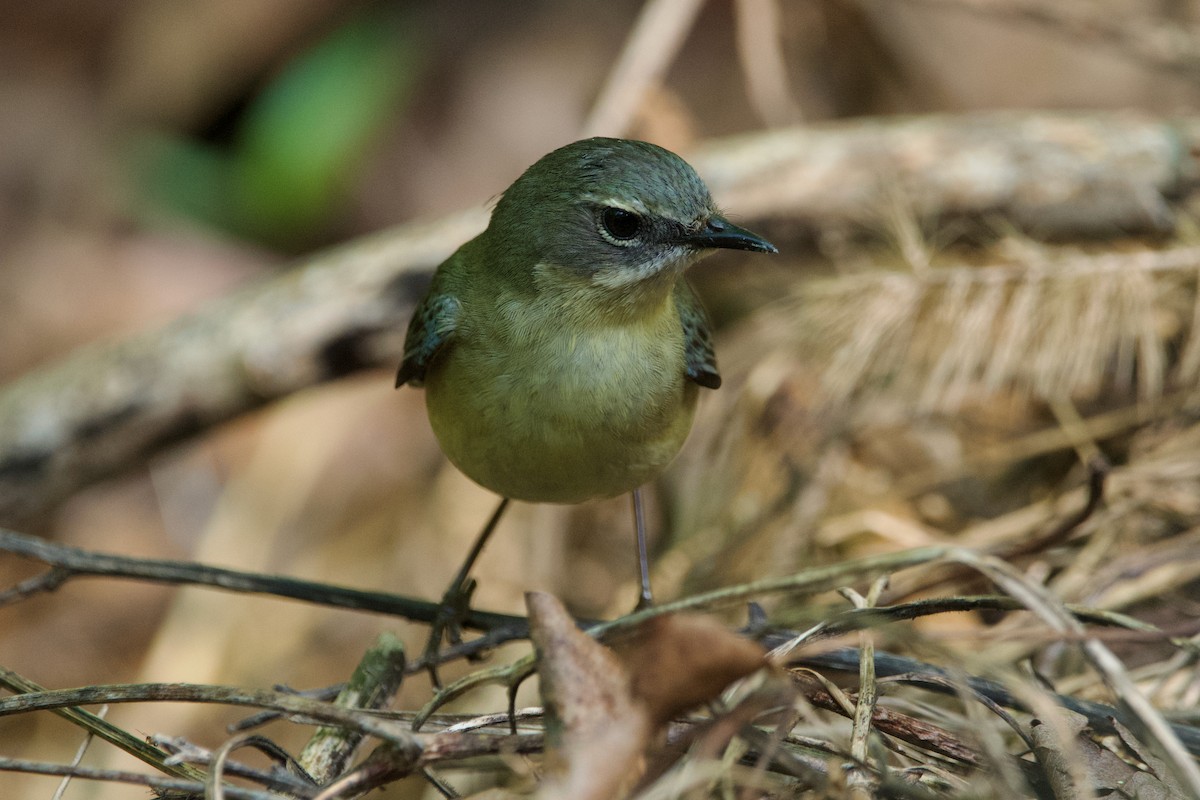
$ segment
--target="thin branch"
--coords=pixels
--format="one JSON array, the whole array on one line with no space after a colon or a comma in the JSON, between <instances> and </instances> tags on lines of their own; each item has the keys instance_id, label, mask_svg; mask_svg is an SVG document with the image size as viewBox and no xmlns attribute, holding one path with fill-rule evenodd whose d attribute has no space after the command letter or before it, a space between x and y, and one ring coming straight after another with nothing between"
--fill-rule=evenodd
<instances>
[{"instance_id":1,"label":"thin branch","mask_svg":"<svg viewBox=\"0 0 1200 800\"><path fill-rule=\"evenodd\" d=\"M315 790L314 782L303 775L303 770L296 765L292 759L275 744L264 738L260 738L250 743L274 759L277 765L290 766L291 770L277 769L268 772L240 763L226 760L222 768L224 773L252 780L270 789L303 795L312 794ZM172 763L213 764L216 758L213 752L181 738L157 735L149 738L158 746L172 753Z\"/></svg>"},{"instance_id":2,"label":"thin branch","mask_svg":"<svg viewBox=\"0 0 1200 800\"><path fill-rule=\"evenodd\" d=\"M879 679L894 678L903 683L921 686L937 693L951 695L956 694L956 684L953 676L943 668L903 656L877 651L875 661L876 674ZM1131 719L1130 715L1117 707L1052 692L1049 697L1059 705L1086 717L1090 726L1098 732L1108 734L1117 732L1112 720L1125 722ZM788 666L801 666L823 671L835 670L855 674L858 669L860 657L858 648L844 648L822 653L795 655L788 660ZM1002 684L978 677L968 677L965 682L968 689L981 698L1002 707L1029 712L1031 707ZM1200 757L1200 728L1172 722L1171 729L1193 756ZM768 647L787 642L787 637L773 635L764 639Z\"/></svg>"},{"instance_id":3,"label":"thin branch","mask_svg":"<svg viewBox=\"0 0 1200 800\"><path fill-rule=\"evenodd\" d=\"M649 0L644 6L627 41L600 94L583 128L585 136L621 136L627 132L647 93L660 82L689 32L705 0Z\"/></svg>"},{"instance_id":4,"label":"thin branch","mask_svg":"<svg viewBox=\"0 0 1200 800\"><path fill-rule=\"evenodd\" d=\"M783 33L781 29L779 0L737 0L734 6L736 39L739 63L744 74L747 97L758 115L768 126L774 127L801 122L803 116L789 85L788 70L783 48Z\"/></svg>"},{"instance_id":5,"label":"thin branch","mask_svg":"<svg viewBox=\"0 0 1200 800\"><path fill-rule=\"evenodd\" d=\"M186 764L175 764L170 759L170 755L95 714L76 707L60 707L55 710L56 714L91 734L111 744L141 761L167 774L189 781L204 782L204 773ZM8 668L0 666L0 685L17 694L15 699L39 694L47 690Z\"/></svg>"},{"instance_id":6,"label":"thin branch","mask_svg":"<svg viewBox=\"0 0 1200 800\"><path fill-rule=\"evenodd\" d=\"M348 708L379 709L388 705L398 691L404 676L405 658L403 644L391 633L383 633L363 655L350 678L333 703ZM315 732L299 757L299 762L308 774L319 784L324 784L341 774L364 737L356 731L330 726L320 728Z\"/></svg>"},{"instance_id":7,"label":"thin branch","mask_svg":"<svg viewBox=\"0 0 1200 800\"><path fill-rule=\"evenodd\" d=\"M22 695L0 700L0 715L22 711L102 702L130 702L153 699L257 705L325 723L344 724L385 739L398 734L403 743L415 742L419 753L427 734L414 735L362 714L282 692L253 692L225 687L192 687L174 684L154 684L140 687L99 687ZM615 621L590 627L593 636L629 628L651 617L675 611L731 604L764 594L789 592L796 594L820 592L874 575L941 560L958 550L946 547L928 547L891 555L871 557L715 591L655 607ZM892 620L912 618L922 614L991 607L1003 610L1024 606L1014 599L949 598L846 613L829 621L831 630L861 629L871 616ZM146 571L141 560L99 556L99 563L89 560L94 555L0 530L0 544L29 556L67 557L69 566L112 565L87 574L143 577ZM473 686L520 673L523 661L501 668L481 671L449 686L418 718L425 719L433 709ZM1119 709L1055 694L1056 702L1087 717L1096 730L1112 730L1109 718L1126 719ZM792 661L817 668L857 671L860 662L857 649L799 657ZM876 674L883 676L924 671L946 677L939 668L884 653L876 653ZM1167 634L1122 615L1073 608L1081 620L1123 626L1160 638ZM358 592L312 583L313 592L284 595L319 603L332 596L332 605L355 608L340 593L356 596ZM496 638L482 637L487 647L517 636L514 631L527 629L524 618L484 614L502 635ZM1026 707L1001 685L972 678L971 689L1013 709ZM239 591L270 591L271 581L259 584L248 574L222 570ZM1172 725L1172 729L1192 753L1200 755L1200 731L1187 725ZM390 602L380 602L369 610L405 615L407 607ZM795 638L794 632L766 635L764 643L774 648ZM7 670L0 671L0 683L21 686L16 691L30 691L28 682L12 684ZM192 575L183 564L168 562L180 579ZM472 642L446 653L451 658L471 652ZM208 581L210 585L226 588L227 581ZM1189 644L1175 639L1177 646ZM68 712L86 714L73 708Z\"/></svg>"},{"instance_id":8,"label":"thin branch","mask_svg":"<svg viewBox=\"0 0 1200 800\"><path fill-rule=\"evenodd\" d=\"M200 796L204 790L203 782L116 770L95 768L76 765L63 765L9 758L0 756L0 771L24 772L32 774L65 776L89 780L116 782L148 787L161 792L177 792L181 794ZM280 800L280 796L274 793L238 787L225 787L226 797L232 800Z\"/></svg>"},{"instance_id":9,"label":"thin branch","mask_svg":"<svg viewBox=\"0 0 1200 800\"><path fill-rule=\"evenodd\" d=\"M963 764L982 766L983 760L979 753L940 727L881 706L871 706L870 726L874 729L913 745L932 751ZM815 706L845 716L852 716L825 689L814 686L805 686L803 693L806 699ZM860 700L852 694L856 710Z\"/></svg>"},{"instance_id":10,"label":"thin branch","mask_svg":"<svg viewBox=\"0 0 1200 800\"><path fill-rule=\"evenodd\" d=\"M302 771L292 758L274 743L257 734L239 734L226 741L216 750L210 754L209 769L205 783L205 800L224 800L227 796L226 787L222 779L227 772L231 774L246 775L249 771L243 766L229 761L229 756L234 750L242 748L252 748L264 753L280 764L286 765L298 771ZM286 790L305 796L311 795L315 785L308 776L297 777L293 773L283 772L290 780ZM263 776L270 780L277 780L268 776Z\"/></svg>"},{"instance_id":11,"label":"thin branch","mask_svg":"<svg viewBox=\"0 0 1200 800\"><path fill-rule=\"evenodd\" d=\"M0 528L0 550L40 561L55 568L45 575L53 575L55 579L42 581L37 588L41 590L55 589L68 578L80 576L109 576L159 583L209 586L232 592L267 594L335 607L388 614L419 622L431 622L439 612L437 603L386 593L367 591L292 578L209 566L181 561L146 559L105 554L59 544L43 539ZM522 617L471 610L463 622L465 626L478 630L494 630L522 622ZM29 595L27 581L21 584L24 590L13 590L0 594L0 605L17 601Z\"/></svg>"},{"instance_id":12,"label":"thin branch","mask_svg":"<svg viewBox=\"0 0 1200 800\"><path fill-rule=\"evenodd\" d=\"M81 763L94 738L94 733L90 730L85 732L84 737L70 763L70 767L78 767ZM61 800L70 783L73 776L68 775L63 778L51 799L52 800ZM97 719L103 719L108 710L108 706L102 706L96 714Z\"/></svg>"},{"instance_id":13,"label":"thin branch","mask_svg":"<svg viewBox=\"0 0 1200 800\"><path fill-rule=\"evenodd\" d=\"M1130 677L1124 666L1101 641L1086 637L1082 642L1082 652L1118 698L1126 712L1122 716L1126 723L1148 737L1150 745L1159 751L1184 786L1195 796L1200 797L1200 766L1191 757L1186 745L1175 729L1149 701ZM1056 631L1082 636L1084 632L1081 626L1044 587L1034 584L1010 565L995 557L984 556L964 548L951 554L952 558L979 571L1025 605Z\"/></svg>"},{"instance_id":14,"label":"thin branch","mask_svg":"<svg viewBox=\"0 0 1200 800\"><path fill-rule=\"evenodd\" d=\"M60 567L55 567L18 583L9 589L0 592L0 607L16 603L35 595L55 591L76 573Z\"/></svg>"},{"instance_id":15,"label":"thin branch","mask_svg":"<svg viewBox=\"0 0 1200 800\"><path fill-rule=\"evenodd\" d=\"M19 713L105 703L160 702L191 702L269 708L288 714L291 719L311 724L330 724L350 727L389 742L409 753L415 761L424 747L427 736L414 734L405 727L363 712L309 699L287 692L226 686L176 683L146 683L104 685L26 693L0 699L0 717Z\"/></svg>"}]
</instances>

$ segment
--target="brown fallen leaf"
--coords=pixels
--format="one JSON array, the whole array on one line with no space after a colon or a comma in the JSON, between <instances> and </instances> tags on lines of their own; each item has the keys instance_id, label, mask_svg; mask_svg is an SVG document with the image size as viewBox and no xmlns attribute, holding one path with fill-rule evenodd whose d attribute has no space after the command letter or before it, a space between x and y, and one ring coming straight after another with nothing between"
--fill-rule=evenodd
<instances>
[{"instance_id":1,"label":"brown fallen leaf","mask_svg":"<svg viewBox=\"0 0 1200 800\"><path fill-rule=\"evenodd\" d=\"M1135 797L1141 800L1184 800L1187 796L1162 762L1154 758L1157 773L1143 770L1096 742L1085 717L1062 708L1067 728L1074 736L1073 747L1077 749L1079 761L1075 761L1066 744L1058 740L1054 727L1034 719L1030 732L1035 745L1034 753L1057 797L1070 798L1098 795L1107 796ZM1123 743L1132 748L1140 758L1152 758L1126 728L1119 727ZM1072 764L1085 771L1093 790L1085 794L1077 785L1071 772Z\"/></svg>"},{"instance_id":2,"label":"brown fallen leaf","mask_svg":"<svg viewBox=\"0 0 1200 800\"><path fill-rule=\"evenodd\" d=\"M646 706L633 698L628 674L612 652L578 629L574 621L557 599L546 593L526 593L531 637L536 650L546 724L547 777L537 795L544 798L572 798L576 800L606 800L620 796L641 774L643 752L653 729Z\"/></svg>"},{"instance_id":3,"label":"brown fallen leaf","mask_svg":"<svg viewBox=\"0 0 1200 800\"><path fill-rule=\"evenodd\" d=\"M655 732L680 713L717 697L728 684L757 670L766 663L766 652L757 644L731 633L715 619L687 613L654 618L613 641L611 650L582 632L557 599L541 592L526 595L545 711L548 775L537 796L581 800L605 800L621 796L636 783L644 768L643 756Z\"/></svg>"},{"instance_id":4,"label":"brown fallen leaf","mask_svg":"<svg viewBox=\"0 0 1200 800\"><path fill-rule=\"evenodd\" d=\"M731 683L756 671L767 663L765 650L758 644L731 632L714 618L702 615L681 613L656 617L610 643L629 676L633 695L647 710L655 730L683 712L716 698Z\"/></svg>"}]
</instances>

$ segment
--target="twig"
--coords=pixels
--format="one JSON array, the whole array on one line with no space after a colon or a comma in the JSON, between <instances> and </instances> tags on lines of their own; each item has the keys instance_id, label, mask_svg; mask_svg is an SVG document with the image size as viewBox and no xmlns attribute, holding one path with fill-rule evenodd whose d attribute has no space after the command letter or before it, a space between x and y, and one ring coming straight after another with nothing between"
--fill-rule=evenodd
<instances>
[{"instance_id":1,"label":"twig","mask_svg":"<svg viewBox=\"0 0 1200 800\"><path fill-rule=\"evenodd\" d=\"M993 555L1002 558L1012 559L1038 552L1063 540L1092 516L1099 507L1103 499L1105 485L1111 470L1110 465L1102 459L1095 459L1088 465L1089 472L1085 498L1081 508L1056 524L1045 533L1024 539L1013 544L995 548ZM904 596L925 592L945 583L969 570L967 564L951 564L951 571L932 578L924 575L914 581L897 582L894 594Z\"/></svg>"},{"instance_id":2,"label":"twig","mask_svg":"<svg viewBox=\"0 0 1200 800\"><path fill-rule=\"evenodd\" d=\"M82 741L70 763L70 767L76 767L80 765L84 756L93 740L94 736L93 731L86 731ZM51 799L52 800L61 800L70 783L73 776L68 775L63 778ZM103 719L108 710L108 706L102 706L95 716L99 719Z\"/></svg>"},{"instance_id":3,"label":"twig","mask_svg":"<svg viewBox=\"0 0 1200 800\"><path fill-rule=\"evenodd\" d=\"M1054 546L1067 538L1094 514L1103 500L1105 484L1112 467L1103 456L1098 453L1088 463L1087 497L1083 506L1074 514L1068 517L1043 534L1021 540L997 554L1007 560L1042 551Z\"/></svg>"},{"instance_id":4,"label":"twig","mask_svg":"<svg viewBox=\"0 0 1200 800\"><path fill-rule=\"evenodd\" d=\"M403 644L393 635L384 632L365 653L345 686L334 701L336 705L349 708L378 709L390 703L403 680L405 660ZM363 737L358 731L337 727L321 727L314 734L299 757L300 763L319 785L327 783L342 773Z\"/></svg>"},{"instance_id":5,"label":"twig","mask_svg":"<svg viewBox=\"0 0 1200 800\"><path fill-rule=\"evenodd\" d=\"M876 706L872 709L870 724L874 729L912 745L935 752L960 763L981 767L982 761L979 753L945 730L937 726L881 706ZM846 710L824 689L811 686L803 690L804 697L816 707L847 716Z\"/></svg>"},{"instance_id":6,"label":"twig","mask_svg":"<svg viewBox=\"0 0 1200 800\"><path fill-rule=\"evenodd\" d=\"M790 89L788 78L788 67L784 56L780 20L779 0L738 0L735 5L736 40L739 62L745 77L746 95L758 115L768 126L775 127L800 122L803 116Z\"/></svg>"},{"instance_id":7,"label":"twig","mask_svg":"<svg viewBox=\"0 0 1200 800\"><path fill-rule=\"evenodd\" d=\"M186 764L171 763L169 754L105 720L96 714L75 707L58 707L54 713L147 764L169 775L190 781L203 782L204 773ZM0 702L20 702L21 698L40 695L46 689L11 670L0 666L0 685L17 694Z\"/></svg>"},{"instance_id":8,"label":"twig","mask_svg":"<svg viewBox=\"0 0 1200 800\"><path fill-rule=\"evenodd\" d=\"M81 688L33 692L0 699L0 717L20 713L102 703L161 702L192 702L268 708L283 712L298 721L348 726L392 743L413 755L414 760L424 747L424 737L414 734L405 727L354 709L347 709L284 692L213 685L174 683L146 683L89 686Z\"/></svg>"},{"instance_id":9,"label":"twig","mask_svg":"<svg viewBox=\"0 0 1200 800\"><path fill-rule=\"evenodd\" d=\"M244 742L267 754L278 764L288 766L290 770L276 769L268 772L226 759L221 767L224 773L252 780L269 789L303 795L312 794L315 789L313 782L287 753L264 737L245 736ZM156 735L149 738L158 746L172 753L170 763L189 763L211 765L217 760L214 752L179 737Z\"/></svg>"},{"instance_id":10,"label":"twig","mask_svg":"<svg viewBox=\"0 0 1200 800\"><path fill-rule=\"evenodd\" d=\"M417 767L423 767L446 761L457 761L484 755L507 754L526 754L542 751L544 742L542 734L488 734L443 732L430 735L429 743L416 765L412 764L404 754L389 744L381 745L356 768L328 785L315 800L345 796L352 793L362 793L409 774Z\"/></svg>"},{"instance_id":11,"label":"twig","mask_svg":"<svg viewBox=\"0 0 1200 800\"><path fill-rule=\"evenodd\" d=\"M210 768L205 783L205 800L223 800L226 796L226 786L222 779L230 765L229 756L235 750L241 748L253 748L265 753L279 763L298 768L294 760L273 743L258 734L241 734L226 741L211 754ZM306 774L300 782L292 781L287 790L304 796L311 796L315 786ZM238 774L246 774L245 768L238 770Z\"/></svg>"},{"instance_id":12,"label":"twig","mask_svg":"<svg viewBox=\"0 0 1200 800\"><path fill-rule=\"evenodd\" d=\"M72 576L71 571L56 567L20 582L9 589L0 592L0 606L17 602L38 594L55 591Z\"/></svg>"},{"instance_id":13,"label":"twig","mask_svg":"<svg viewBox=\"0 0 1200 800\"><path fill-rule=\"evenodd\" d=\"M0 680L18 691L34 691L40 694L0 699L0 714L40 708L58 708L85 703L128 702L150 699L232 703L268 707L324 722L345 724L386 739L398 730L364 716L281 692L251 693L225 687L190 687L170 684L139 687L101 687L45 693L25 682L7 679L13 674L3 671ZM592 628L595 635L627 628L653 616L677 610L725 605L767 593L790 592L799 594L823 591L871 575L940 560L955 549L932 547L808 570L795 575L723 589L671 603ZM70 566L105 566L90 574L142 577L146 570L140 560L98 556L99 561L90 560L93 555L0 530L0 544L21 545L13 550L29 555L65 556ZM988 605L998 608L1013 608L1017 602L967 598L951 598L848 614L831 621L830 629L852 630L866 623L863 613L893 619ZM518 662L513 665L477 672L448 687L416 719L422 720L443 703L474 686L491 681L506 682L528 669L528 663ZM1117 709L1056 694L1056 702L1085 715L1096 730L1112 730L1107 718L1128 719ZM314 583L317 591L286 595L320 603L329 593L336 605L405 614L392 603L356 606L344 601L339 592L358 593ZM822 669L858 669L858 650L810 655L794 661ZM877 675L925 671L945 677L938 668L879 652L875 660ZM1000 685L973 678L971 688L1006 706L1024 709L1024 705ZM1152 626L1139 626L1124 616L1077 610L1081 618L1143 630L1154 636L1164 635ZM1193 753L1200 755L1200 730L1177 724L1172 729ZM505 627L493 629L509 634L525 625L523 618L503 615L484 615ZM248 576L231 571L216 571L233 579L239 590L259 592L272 584L238 583ZM769 647L781 644L794 634L775 634L765 637ZM193 576L187 565L168 562L182 576ZM95 717L74 708L63 711L86 719ZM156 755L149 762L160 766L165 754L151 748ZM228 589L227 580L210 580L208 584ZM400 729L401 741L411 741L412 735ZM500 640L483 637L488 647ZM112 729L102 736L114 742ZM424 604L430 614L436 612L432 604ZM81 564L70 559L86 556Z\"/></svg>"},{"instance_id":14,"label":"twig","mask_svg":"<svg viewBox=\"0 0 1200 800\"><path fill-rule=\"evenodd\" d=\"M0 756L0 771L10 771L46 775L58 775L89 780L116 782L144 786L163 792L177 792L187 795L201 795L205 789L202 781L158 776L111 769L101 769L76 765L62 765L8 758ZM279 794L239 787L226 787L226 796L232 800L279 800Z\"/></svg>"},{"instance_id":15,"label":"twig","mask_svg":"<svg viewBox=\"0 0 1200 800\"><path fill-rule=\"evenodd\" d=\"M906 683L920 685L942 694L955 694L953 677L943 668L898 655L877 651L875 662L877 676L881 678L897 678ZM1058 704L1087 718L1089 726L1102 733L1116 733L1112 720L1129 720L1128 713L1113 706L1055 693L1049 696ZM833 670L857 673L860 653L857 648L845 648L817 654L792 656L788 663L816 670ZM999 706L1029 712L1031 708L1000 683L970 676L965 682L971 692ZM1181 724L1172 724L1172 729L1193 755L1200 757L1200 728ZM767 643L783 643L784 636L766 638Z\"/></svg>"},{"instance_id":16,"label":"twig","mask_svg":"<svg viewBox=\"0 0 1200 800\"><path fill-rule=\"evenodd\" d=\"M647 92L660 81L681 46L705 0L651 0L645 4L616 64L613 68L584 126L584 136L619 136L626 133Z\"/></svg>"},{"instance_id":17,"label":"twig","mask_svg":"<svg viewBox=\"0 0 1200 800\"><path fill-rule=\"evenodd\" d=\"M1149 737L1149 743L1159 751L1191 794L1200 797L1200 767L1191 757L1174 729L1151 704L1130 678L1124 667L1111 651L1096 639L1085 639L1082 644L1082 651L1129 713L1125 717ZM1027 606L1054 629L1061 632L1082 635L1084 630L1079 624L1044 587L1033 584L1008 564L994 557L980 555L964 548L952 554L954 559L981 572Z\"/></svg>"},{"instance_id":18,"label":"twig","mask_svg":"<svg viewBox=\"0 0 1200 800\"><path fill-rule=\"evenodd\" d=\"M893 605L843 611L825 619L807 631L803 642L818 641L853 631L876 627L893 622L916 619L937 614L973 611L1003 611L1026 610L1025 606L1012 597L997 595L982 595L922 599ZM1111 637L1100 635L1095 637L1123 641L1166 641L1187 653L1200 654L1200 643L1190 638L1196 631L1191 627L1179 636L1125 614L1077 604L1063 604L1065 608L1082 623L1121 628L1133 633L1129 635ZM772 630L771 636L783 635L782 631ZM756 630L752 627L746 632L753 636Z\"/></svg>"},{"instance_id":19,"label":"twig","mask_svg":"<svg viewBox=\"0 0 1200 800\"><path fill-rule=\"evenodd\" d=\"M389 614L420 622L430 622L437 616L437 603L385 593L374 592L297 579L209 566L182 561L145 559L100 553L58 544L39 538L0 528L0 550L40 561L53 567L54 580L41 581L38 590L56 589L68 578L80 576L108 576L171 584L203 585L234 592L267 594L335 607ZM521 621L520 617L471 610L463 621L463 625L479 630L490 630L505 627ZM0 602L14 602L28 596L29 591L10 591L0 595Z\"/></svg>"},{"instance_id":20,"label":"twig","mask_svg":"<svg viewBox=\"0 0 1200 800\"><path fill-rule=\"evenodd\" d=\"M874 641L870 632L865 630L859 634L860 647L859 690L854 709L850 753L855 762L868 765L868 740L876 707L877 691ZM882 576L873 581L868 595L864 597L851 589L845 587L840 591L860 610L874 607L886 585L887 576ZM847 777L851 798L868 798L872 795L867 771L857 770Z\"/></svg>"}]
</instances>

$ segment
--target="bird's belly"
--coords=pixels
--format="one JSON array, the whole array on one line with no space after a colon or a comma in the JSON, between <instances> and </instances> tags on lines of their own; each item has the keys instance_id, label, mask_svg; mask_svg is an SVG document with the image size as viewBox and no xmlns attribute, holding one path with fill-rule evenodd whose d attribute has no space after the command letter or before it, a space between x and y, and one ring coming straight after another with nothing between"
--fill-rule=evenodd
<instances>
[{"instance_id":1,"label":"bird's belly","mask_svg":"<svg viewBox=\"0 0 1200 800\"><path fill-rule=\"evenodd\" d=\"M656 477L676 455L690 429L698 388L684 377L681 342L608 332L526 343L515 360L506 349L462 343L425 380L430 422L448 458L470 478L503 496L534 502L570 503L622 494Z\"/></svg>"}]
</instances>

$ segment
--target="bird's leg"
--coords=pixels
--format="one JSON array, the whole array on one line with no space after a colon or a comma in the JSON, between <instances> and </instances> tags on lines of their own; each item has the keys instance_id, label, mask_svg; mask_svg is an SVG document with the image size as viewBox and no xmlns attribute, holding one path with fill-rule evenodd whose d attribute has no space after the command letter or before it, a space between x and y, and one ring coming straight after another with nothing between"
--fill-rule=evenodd
<instances>
[{"instance_id":1,"label":"bird's leg","mask_svg":"<svg viewBox=\"0 0 1200 800\"><path fill-rule=\"evenodd\" d=\"M653 599L650 581L648 552L641 491L639 487L632 491L632 502L639 570L640 584L640 595L635 611L644 609L653 605Z\"/></svg>"},{"instance_id":2,"label":"bird's leg","mask_svg":"<svg viewBox=\"0 0 1200 800\"><path fill-rule=\"evenodd\" d=\"M476 585L474 580L469 577L469 573L502 516L509 502L509 498L502 498L496 509L475 541L471 549L442 598L436 615L431 624L430 636L424 654L424 660L434 685L440 688L440 680L436 671L437 655L444 637L452 644L460 643L462 622L469 610L471 597Z\"/></svg>"}]
</instances>

